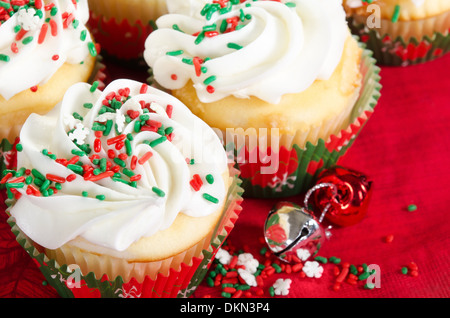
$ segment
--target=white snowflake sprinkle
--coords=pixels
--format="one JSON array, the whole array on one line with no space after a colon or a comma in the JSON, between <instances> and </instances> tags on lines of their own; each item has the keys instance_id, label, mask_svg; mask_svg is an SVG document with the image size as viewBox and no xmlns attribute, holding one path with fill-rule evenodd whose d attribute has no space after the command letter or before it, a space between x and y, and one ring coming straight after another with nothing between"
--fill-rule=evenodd
<instances>
[{"instance_id":1,"label":"white snowflake sprinkle","mask_svg":"<svg viewBox=\"0 0 450 318\"><path fill-rule=\"evenodd\" d=\"M306 261L311 255L309 251L310 250L300 248L298 249L297 249L296 253L298 258L302 260L302 261Z\"/></svg>"},{"instance_id":2,"label":"white snowflake sprinkle","mask_svg":"<svg viewBox=\"0 0 450 318\"><path fill-rule=\"evenodd\" d=\"M304 265L302 269L302 270L306 275L308 277L320 278L322 275L324 269L323 268L317 261L306 261Z\"/></svg>"},{"instance_id":3,"label":"white snowflake sprinkle","mask_svg":"<svg viewBox=\"0 0 450 318\"><path fill-rule=\"evenodd\" d=\"M17 19L18 22L24 30L29 31L35 30L38 27L40 20L39 16L35 15L36 14L36 10L32 8L27 8L29 9L20 9L17 14L18 14Z\"/></svg>"},{"instance_id":4,"label":"white snowflake sprinkle","mask_svg":"<svg viewBox=\"0 0 450 318\"><path fill-rule=\"evenodd\" d=\"M224 265L228 265L229 264L232 257L231 256L228 251L225 250L220 248L217 252L215 258L216 259L222 264Z\"/></svg>"},{"instance_id":5,"label":"white snowflake sprinkle","mask_svg":"<svg viewBox=\"0 0 450 318\"><path fill-rule=\"evenodd\" d=\"M73 132L69 133L69 138L73 141L75 141L76 140L78 145L83 145L87 136L89 135L89 130L82 125L84 124L78 123L76 126L75 130Z\"/></svg>"},{"instance_id":6,"label":"white snowflake sprinkle","mask_svg":"<svg viewBox=\"0 0 450 318\"><path fill-rule=\"evenodd\" d=\"M238 258L237 265L241 265L245 266L245 270L252 274L256 272L259 265L259 261L253 257L253 255L249 253L243 253L238 256Z\"/></svg>"},{"instance_id":7,"label":"white snowflake sprinkle","mask_svg":"<svg viewBox=\"0 0 450 318\"><path fill-rule=\"evenodd\" d=\"M116 115L115 120L117 127L118 132L122 133L121 132L123 131L125 124L125 120L126 120L125 116L121 113L117 112Z\"/></svg>"},{"instance_id":8,"label":"white snowflake sprinkle","mask_svg":"<svg viewBox=\"0 0 450 318\"><path fill-rule=\"evenodd\" d=\"M244 280L246 284L250 286L255 287L257 286L256 277L252 274L246 270L240 268L237 270L240 277Z\"/></svg>"},{"instance_id":9,"label":"white snowflake sprinkle","mask_svg":"<svg viewBox=\"0 0 450 318\"><path fill-rule=\"evenodd\" d=\"M277 295L282 295L284 296L289 294L289 291L292 280L290 279L285 279L279 278L281 279L277 279L273 285L274 289L274 293Z\"/></svg>"},{"instance_id":10,"label":"white snowflake sprinkle","mask_svg":"<svg viewBox=\"0 0 450 318\"><path fill-rule=\"evenodd\" d=\"M80 124L81 122L80 120L73 117L72 115L68 114L64 114L64 116L63 121L66 126L71 130L75 128L77 124Z\"/></svg>"}]
</instances>

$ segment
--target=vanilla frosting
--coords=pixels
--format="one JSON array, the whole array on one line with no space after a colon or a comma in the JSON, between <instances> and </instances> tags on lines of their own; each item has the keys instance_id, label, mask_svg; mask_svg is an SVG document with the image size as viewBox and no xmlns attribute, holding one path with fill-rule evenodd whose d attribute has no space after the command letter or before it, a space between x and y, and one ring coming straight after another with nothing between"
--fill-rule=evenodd
<instances>
[{"instance_id":1,"label":"vanilla frosting","mask_svg":"<svg viewBox=\"0 0 450 318\"><path fill-rule=\"evenodd\" d=\"M161 17L156 21L158 29L150 34L146 42L144 58L153 71L154 79L162 86L168 89L178 89L192 81L200 101L207 103L216 101L231 95L240 98L247 98L254 96L270 103L278 103L282 95L290 93L297 93L307 89L316 79L325 80L329 78L340 61L345 41L349 33L341 0L248 1L232 1L214 2L210 1L202 8L200 15L189 13L180 7ZM172 13L177 10L182 13Z\"/></svg>"},{"instance_id":2,"label":"vanilla frosting","mask_svg":"<svg viewBox=\"0 0 450 318\"><path fill-rule=\"evenodd\" d=\"M195 217L207 216L217 210L224 202L227 191L222 176L227 170L227 158L221 142L213 130L188 110L180 101L164 92L132 80L116 80L108 85L102 92L85 83L76 84L67 91L62 102L46 116L32 114L25 123L20 135L21 150L18 154L18 172L7 180L6 187L20 197L9 208L20 229L35 242L49 249L55 249L77 237L81 237L95 244L116 250L122 251L141 238L150 236L169 227L180 212ZM31 172L20 176L20 170Z\"/></svg>"},{"instance_id":3,"label":"vanilla frosting","mask_svg":"<svg viewBox=\"0 0 450 318\"><path fill-rule=\"evenodd\" d=\"M40 0L25 5L0 7L0 95L7 100L20 92L40 84L45 84L48 80L64 63L77 64L82 63L90 54L95 56L97 52L85 24L89 18L89 12L87 0Z\"/></svg>"}]
</instances>

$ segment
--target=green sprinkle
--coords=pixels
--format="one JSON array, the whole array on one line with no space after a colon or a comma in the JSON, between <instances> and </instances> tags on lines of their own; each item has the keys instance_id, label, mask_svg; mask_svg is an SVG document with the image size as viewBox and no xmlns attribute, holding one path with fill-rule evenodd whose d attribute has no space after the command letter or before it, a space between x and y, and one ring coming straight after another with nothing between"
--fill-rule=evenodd
<instances>
[{"instance_id":1,"label":"green sprinkle","mask_svg":"<svg viewBox=\"0 0 450 318\"><path fill-rule=\"evenodd\" d=\"M83 107L87 109L92 109L93 105L92 103L85 103L84 102Z\"/></svg>"},{"instance_id":2,"label":"green sprinkle","mask_svg":"<svg viewBox=\"0 0 450 318\"><path fill-rule=\"evenodd\" d=\"M90 89L90 92L93 92L91 93L95 92L99 85L99 82L98 81L94 81Z\"/></svg>"},{"instance_id":3,"label":"green sprinkle","mask_svg":"<svg viewBox=\"0 0 450 318\"><path fill-rule=\"evenodd\" d=\"M222 297L227 298L231 298L232 295L230 295L232 294L227 292L223 292L221 293Z\"/></svg>"},{"instance_id":4,"label":"green sprinkle","mask_svg":"<svg viewBox=\"0 0 450 318\"><path fill-rule=\"evenodd\" d=\"M104 131L106 130L106 126L97 122L94 122L94 123L91 129L95 131Z\"/></svg>"},{"instance_id":5,"label":"green sprinkle","mask_svg":"<svg viewBox=\"0 0 450 318\"><path fill-rule=\"evenodd\" d=\"M205 193L202 195L205 200L206 198L206 200L216 204L220 201L218 199L210 195L210 194Z\"/></svg>"},{"instance_id":6,"label":"green sprinkle","mask_svg":"<svg viewBox=\"0 0 450 318\"><path fill-rule=\"evenodd\" d=\"M371 275L370 272L363 272L362 274L358 276L359 281L360 280L364 280L366 279Z\"/></svg>"},{"instance_id":7,"label":"green sprinkle","mask_svg":"<svg viewBox=\"0 0 450 318\"><path fill-rule=\"evenodd\" d=\"M222 20L221 24L219 28L220 32L223 33L226 31L228 26L228 22L226 20Z\"/></svg>"},{"instance_id":8,"label":"green sprinkle","mask_svg":"<svg viewBox=\"0 0 450 318\"><path fill-rule=\"evenodd\" d=\"M402 267L401 271L403 275L404 273L406 275L408 272L408 268L406 267Z\"/></svg>"},{"instance_id":9,"label":"green sprinkle","mask_svg":"<svg viewBox=\"0 0 450 318\"><path fill-rule=\"evenodd\" d=\"M97 51L95 47L95 44L93 42L89 42L88 45L89 52L93 57L97 56L98 52L97 54Z\"/></svg>"},{"instance_id":10,"label":"green sprinkle","mask_svg":"<svg viewBox=\"0 0 450 318\"><path fill-rule=\"evenodd\" d=\"M400 13L400 5L396 5L394 9L394 12L392 16L391 21L394 23L398 21Z\"/></svg>"},{"instance_id":11,"label":"green sprinkle","mask_svg":"<svg viewBox=\"0 0 450 318\"><path fill-rule=\"evenodd\" d=\"M275 267L275 271L278 273L280 273L282 269L281 268L278 264L274 263L272 264L271 264L274 269Z\"/></svg>"},{"instance_id":12,"label":"green sprinkle","mask_svg":"<svg viewBox=\"0 0 450 318\"><path fill-rule=\"evenodd\" d=\"M10 60L10 57L9 56L4 54L0 54L0 61L7 62L11 61Z\"/></svg>"},{"instance_id":13,"label":"green sprinkle","mask_svg":"<svg viewBox=\"0 0 450 318\"><path fill-rule=\"evenodd\" d=\"M165 196L165 192L162 190L156 187L152 187L152 191L158 195L159 197L163 197Z\"/></svg>"},{"instance_id":14,"label":"green sprinkle","mask_svg":"<svg viewBox=\"0 0 450 318\"><path fill-rule=\"evenodd\" d=\"M195 164L195 159L191 159L189 163L191 165Z\"/></svg>"},{"instance_id":15,"label":"green sprinkle","mask_svg":"<svg viewBox=\"0 0 450 318\"><path fill-rule=\"evenodd\" d=\"M414 204L410 204L409 206L408 204L407 210L410 212L416 211L417 210L417 206Z\"/></svg>"},{"instance_id":16,"label":"green sprinkle","mask_svg":"<svg viewBox=\"0 0 450 318\"><path fill-rule=\"evenodd\" d=\"M102 201L105 200L105 195L97 195L96 197L97 199Z\"/></svg>"},{"instance_id":17,"label":"green sprinkle","mask_svg":"<svg viewBox=\"0 0 450 318\"><path fill-rule=\"evenodd\" d=\"M269 286L269 293L271 297L274 297L275 293L274 288L272 285L270 288Z\"/></svg>"},{"instance_id":18,"label":"green sprinkle","mask_svg":"<svg viewBox=\"0 0 450 318\"><path fill-rule=\"evenodd\" d=\"M367 289L371 290L375 288L375 284L371 283L366 283L364 286L365 289Z\"/></svg>"},{"instance_id":19,"label":"green sprinkle","mask_svg":"<svg viewBox=\"0 0 450 318\"><path fill-rule=\"evenodd\" d=\"M205 33L203 30L202 33L201 31L195 40L194 43L197 45L201 43L205 37Z\"/></svg>"},{"instance_id":20,"label":"green sprinkle","mask_svg":"<svg viewBox=\"0 0 450 318\"><path fill-rule=\"evenodd\" d=\"M55 16L57 14L58 10L59 9L55 6L51 8L50 12L51 16Z\"/></svg>"},{"instance_id":21,"label":"green sprinkle","mask_svg":"<svg viewBox=\"0 0 450 318\"><path fill-rule=\"evenodd\" d=\"M16 146L16 150L19 152L21 152L23 150L23 146L21 144L17 144Z\"/></svg>"},{"instance_id":22,"label":"green sprinkle","mask_svg":"<svg viewBox=\"0 0 450 318\"><path fill-rule=\"evenodd\" d=\"M83 117L79 114L76 112L75 111L72 115L74 118L79 120L83 121Z\"/></svg>"},{"instance_id":23,"label":"green sprinkle","mask_svg":"<svg viewBox=\"0 0 450 318\"><path fill-rule=\"evenodd\" d=\"M214 287L215 283L214 285L214 279L210 277L207 277L206 282L209 287Z\"/></svg>"},{"instance_id":24,"label":"green sprinkle","mask_svg":"<svg viewBox=\"0 0 450 318\"><path fill-rule=\"evenodd\" d=\"M81 41L85 41L87 37L87 32L88 31L84 30L82 31L81 31L80 35L80 39Z\"/></svg>"},{"instance_id":25,"label":"green sprinkle","mask_svg":"<svg viewBox=\"0 0 450 318\"><path fill-rule=\"evenodd\" d=\"M79 25L79 20L75 19L74 19L72 23L72 24L75 30Z\"/></svg>"},{"instance_id":26,"label":"green sprinkle","mask_svg":"<svg viewBox=\"0 0 450 318\"><path fill-rule=\"evenodd\" d=\"M216 76L213 75L205 79L203 83L206 85L208 85L217 79Z\"/></svg>"},{"instance_id":27,"label":"green sprinkle","mask_svg":"<svg viewBox=\"0 0 450 318\"><path fill-rule=\"evenodd\" d=\"M338 264L342 261L340 260L342 259L333 256L329 257L329 261L334 264Z\"/></svg>"},{"instance_id":28,"label":"green sprinkle","mask_svg":"<svg viewBox=\"0 0 450 318\"><path fill-rule=\"evenodd\" d=\"M127 155L130 156L132 155L132 149L131 144L129 139L125 139L124 143L125 145Z\"/></svg>"},{"instance_id":29,"label":"green sprinkle","mask_svg":"<svg viewBox=\"0 0 450 318\"><path fill-rule=\"evenodd\" d=\"M31 172L34 177L38 179L44 180L46 179L44 175L39 172L38 170L34 169L32 169Z\"/></svg>"},{"instance_id":30,"label":"green sprinkle","mask_svg":"<svg viewBox=\"0 0 450 318\"><path fill-rule=\"evenodd\" d=\"M165 136L161 136L161 137L150 142L150 144L149 144L152 148L166 141L167 139L167 137Z\"/></svg>"},{"instance_id":31,"label":"green sprinkle","mask_svg":"<svg viewBox=\"0 0 450 318\"><path fill-rule=\"evenodd\" d=\"M233 49L239 50L242 49L242 46L236 43L231 42L227 44L227 47Z\"/></svg>"},{"instance_id":32,"label":"green sprinkle","mask_svg":"<svg viewBox=\"0 0 450 318\"><path fill-rule=\"evenodd\" d=\"M42 192L46 190L47 190L51 183L50 180L45 180L43 184L41 185L40 190Z\"/></svg>"},{"instance_id":33,"label":"green sprinkle","mask_svg":"<svg viewBox=\"0 0 450 318\"><path fill-rule=\"evenodd\" d=\"M321 256L317 256L313 259L320 262L324 264L326 264L328 262L327 258Z\"/></svg>"},{"instance_id":34,"label":"green sprinkle","mask_svg":"<svg viewBox=\"0 0 450 318\"><path fill-rule=\"evenodd\" d=\"M175 50L177 51L172 51L166 52L166 55L173 56L177 56L182 54L185 52L182 50Z\"/></svg>"},{"instance_id":35,"label":"green sprinkle","mask_svg":"<svg viewBox=\"0 0 450 318\"><path fill-rule=\"evenodd\" d=\"M121 159L117 157L112 160L118 165L124 168L125 166L126 168L126 164L125 161L121 160Z\"/></svg>"},{"instance_id":36,"label":"green sprinkle","mask_svg":"<svg viewBox=\"0 0 450 318\"><path fill-rule=\"evenodd\" d=\"M82 174L83 172L83 168L80 166L74 164L73 164L66 165L68 166L66 167L74 172Z\"/></svg>"},{"instance_id":37,"label":"green sprinkle","mask_svg":"<svg viewBox=\"0 0 450 318\"><path fill-rule=\"evenodd\" d=\"M286 2L285 5L289 7L296 7L296 4L293 2Z\"/></svg>"},{"instance_id":38,"label":"green sprinkle","mask_svg":"<svg viewBox=\"0 0 450 318\"><path fill-rule=\"evenodd\" d=\"M106 122L105 129L103 133L104 136L108 136L112 129L114 123L113 120L107 120Z\"/></svg>"},{"instance_id":39,"label":"green sprinkle","mask_svg":"<svg viewBox=\"0 0 450 318\"><path fill-rule=\"evenodd\" d=\"M356 275L358 274L358 270L355 265L351 264L353 265L350 265L349 270L352 274Z\"/></svg>"},{"instance_id":40,"label":"green sprinkle","mask_svg":"<svg viewBox=\"0 0 450 318\"><path fill-rule=\"evenodd\" d=\"M184 33L179 27L177 24L173 24L172 27L174 30L179 31Z\"/></svg>"},{"instance_id":41,"label":"green sprinkle","mask_svg":"<svg viewBox=\"0 0 450 318\"><path fill-rule=\"evenodd\" d=\"M71 152L73 155L84 156L87 154L83 151L77 149L73 149Z\"/></svg>"},{"instance_id":42,"label":"green sprinkle","mask_svg":"<svg viewBox=\"0 0 450 318\"><path fill-rule=\"evenodd\" d=\"M25 186L25 183L21 182L19 183L6 183L6 186L9 188L21 188Z\"/></svg>"},{"instance_id":43,"label":"green sprinkle","mask_svg":"<svg viewBox=\"0 0 450 318\"><path fill-rule=\"evenodd\" d=\"M213 184L214 182L214 178L211 174L207 174L205 178L206 180L209 184Z\"/></svg>"},{"instance_id":44,"label":"green sprinkle","mask_svg":"<svg viewBox=\"0 0 450 318\"><path fill-rule=\"evenodd\" d=\"M17 33L21 30L21 28L20 24L16 25L14 28L14 32Z\"/></svg>"},{"instance_id":45,"label":"green sprinkle","mask_svg":"<svg viewBox=\"0 0 450 318\"><path fill-rule=\"evenodd\" d=\"M189 65L193 65L193 59L189 58L182 58L182 62Z\"/></svg>"},{"instance_id":46,"label":"green sprinkle","mask_svg":"<svg viewBox=\"0 0 450 318\"><path fill-rule=\"evenodd\" d=\"M7 2L0 1L0 7L2 7L6 9L10 9L11 6L10 3L5 3Z\"/></svg>"}]
</instances>

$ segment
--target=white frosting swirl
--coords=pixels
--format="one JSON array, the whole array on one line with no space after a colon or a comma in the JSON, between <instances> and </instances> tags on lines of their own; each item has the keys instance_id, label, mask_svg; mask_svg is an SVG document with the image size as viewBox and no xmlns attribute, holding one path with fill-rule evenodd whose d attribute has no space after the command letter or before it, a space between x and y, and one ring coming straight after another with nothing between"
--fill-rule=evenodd
<instances>
[{"instance_id":1,"label":"white frosting swirl","mask_svg":"<svg viewBox=\"0 0 450 318\"><path fill-rule=\"evenodd\" d=\"M20 229L33 240L44 247L55 249L74 238L80 236L95 244L121 251L142 237L146 237L169 227L180 212L193 217L205 216L217 210L224 203L226 192L223 175L227 170L227 158L221 142L213 130L188 110L186 106L170 95L151 87L144 93L140 90L143 84L129 80L115 80L102 91L90 91L91 86L85 83L76 84L68 90L62 102L46 116L32 114L25 123L20 135L20 143L24 149L18 155L18 167L30 169L36 183L35 172L39 172L48 180L53 179L48 173L65 179L56 193L50 195L47 191L56 185L56 180L51 183L50 188L37 184L42 194L36 196L28 182L16 188L22 195L12 206L10 211ZM72 160L85 168L73 179L75 166L62 162L74 157L73 150L85 149L87 144L91 149L91 153ZM112 104L118 110L105 112L104 101L111 98L111 94L121 100ZM108 127L108 121L113 124L109 134L100 137L94 127ZM89 170L95 175L112 171L117 173L96 181L91 181L92 173L85 174ZM117 151L111 137L123 136L121 149ZM204 184L198 189L190 184L197 174ZM130 88L129 98L117 96ZM12 189L14 180L17 175L8 180L7 187ZM217 201L205 199L204 194L212 195ZM157 127L161 124L162 130L155 132L149 127ZM96 139L101 139L101 149L96 146ZM147 161L143 160L149 152L153 155ZM162 137L163 143L152 143ZM168 106L173 108L171 116ZM148 113L143 109L151 109Z\"/></svg>"},{"instance_id":2,"label":"white frosting swirl","mask_svg":"<svg viewBox=\"0 0 450 318\"><path fill-rule=\"evenodd\" d=\"M70 0L42 0L40 7L20 8L10 17L0 24L0 75L0 95L7 100L20 92L40 84L45 84L49 79L64 63L77 64L82 63L90 53L94 55L92 39L85 25L89 17L89 12L87 0L78 0L75 4Z\"/></svg>"},{"instance_id":3,"label":"white frosting swirl","mask_svg":"<svg viewBox=\"0 0 450 318\"><path fill-rule=\"evenodd\" d=\"M227 2L232 9L225 13L227 7L221 8L219 4L208 4L211 8L216 5L219 9L203 10L202 16L172 13L163 16L156 21L158 29L147 38L144 59L153 70L154 78L162 86L169 89L177 89L183 87L191 79L200 101L208 103L216 101L230 95L240 98L255 96L270 103L278 103L282 95L289 93L297 93L306 89L317 79L328 79L341 59L344 43L349 33L341 0L294 0L292 1L247 1L233 5L238 1ZM200 58L202 72L190 62L195 57ZM237 19L235 27L231 22L226 24L228 18ZM205 32L212 31L217 33L210 37ZM206 35L202 40L198 37L199 31L201 36Z\"/></svg>"}]
</instances>

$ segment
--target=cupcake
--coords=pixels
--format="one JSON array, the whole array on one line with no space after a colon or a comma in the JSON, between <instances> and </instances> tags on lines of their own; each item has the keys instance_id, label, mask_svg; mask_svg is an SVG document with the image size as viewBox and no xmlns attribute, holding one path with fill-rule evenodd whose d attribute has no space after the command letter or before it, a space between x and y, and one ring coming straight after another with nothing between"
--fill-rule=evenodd
<instances>
[{"instance_id":1,"label":"cupcake","mask_svg":"<svg viewBox=\"0 0 450 318\"><path fill-rule=\"evenodd\" d=\"M154 81L168 90L208 124L216 130L241 173L245 195L256 197L287 197L307 190L316 174L335 163L347 150L374 109L379 93L378 69L370 55L350 33L341 2L337 0L297 0L293 1L227 1L219 3L209 1L197 15L179 14L167 14L157 20L158 29L148 37L144 57L151 69Z\"/></svg>"},{"instance_id":2,"label":"cupcake","mask_svg":"<svg viewBox=\"0 0 450 318\"><path fill-rule=\"evenodd\" d=\"M131 60L140 58L144 49L145 38L155 29L155 21L158 17L167 12L167 8L166 1L160 0L88 0L91 12L88 24L95 38L102 45L102 50L108 54L117 58Z\"/></svg>"},{"instance_id":3,"label":"cupcake","mask_svg":"<svg viewBox=\"0 0 450 318\"><path fill-rule=\"evenodd\" d=\"M7 187L9 220L18 241L36 261L48 282L65 297L176 297L189 296L200 282L216 252L232 228L240 211L241 191L235 168L228 164L226 154L218 137L211 128L189 111L181 102L164 92L132 80L114 80L102 92L86 83L78 83L69 88L62 102L46 115L31 114L21 130L17 170L8 173L1 181Z\"/></svg>"},{"instance_id":4,"label":"cupcake","mask_svg":"<svg viewBox=\"0 0 450 318\"><path fill-rule=\"evenodd\" d=\"M92 38L85 26L89 16L87 1L83 0L75 2L68 0L46 1L37 0L33 1L8 1L1 1L0 11L0 149L3 154L2 167L13 165L12 153L18 132L30 113L46 113L60 101L68 87L78 82L93 81L98 74L97 50Z\"/></svg>"},{"instance_id":5,"label":"cupcake","mask_svg":"<svg viewBox=\"0 0 450 318\"><path fill-rule=\"evenodd\" d=\"M374 56L379 64L398 66L406 66L433 60L445 54L450 51L450 0L376 0L371 1L353 0L345 0L344 5L348 18L349 25L353 33L359 36L374 53Z\"/></svg>"}]
</instances>

